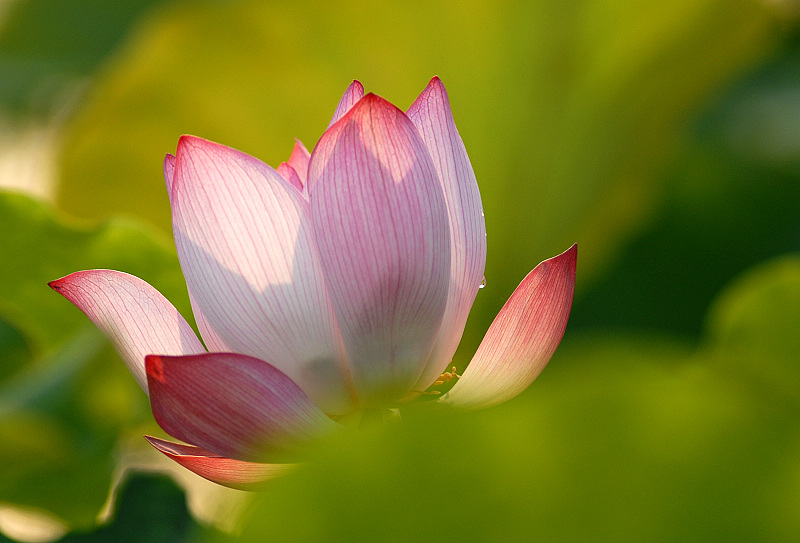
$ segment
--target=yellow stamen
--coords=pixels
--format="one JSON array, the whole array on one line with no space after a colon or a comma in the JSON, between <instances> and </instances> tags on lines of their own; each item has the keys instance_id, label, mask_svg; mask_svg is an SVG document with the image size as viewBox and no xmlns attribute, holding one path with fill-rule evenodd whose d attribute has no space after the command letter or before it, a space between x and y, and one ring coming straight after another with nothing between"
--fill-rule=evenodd
<instances>
[{"instance_id":1,"label":"yellow stamen","mask_svg":"<svg viewBox=\"0 0 800 543\"><path fill-rule=\"evenodd\" d=\"M446 372L442 373L438 379L434 383L432 386L440 385L448 382L454 379L462 377L456 373L456 367L452 366L451 372Z\"/></svg>"}]
</instances>

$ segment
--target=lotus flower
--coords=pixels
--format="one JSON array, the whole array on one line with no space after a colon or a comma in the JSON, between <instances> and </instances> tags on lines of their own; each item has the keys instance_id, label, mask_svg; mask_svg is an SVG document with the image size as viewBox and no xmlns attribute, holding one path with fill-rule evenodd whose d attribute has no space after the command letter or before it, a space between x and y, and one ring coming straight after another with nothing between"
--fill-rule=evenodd
<instances>
[{"instance_id":1,"label":"lotus flower","mask_svg":"<svg viewBox=\"0 0 800 543\"><path fill-rule=\"evenodd\" d=\"M140 386L148 393L154 417L163 430L186 445L148 436L150 443L173 460L207 479L236 488L248 488L272 476L309 444L342 427L342 418L410 402L448 379L457 381L450 391L433 402L464 409L486 408L509 399L523 391L546 365L564 334L573 298L577 247L541 263L523 280L498 315L462 376L448 370L483 278L486 256L486 235L480 195L470 162L453 120L445 87L436 77L405 113L355 82L348 87L328 127L311 154L298 140L288 161L275 169L241 152L194 136L181 137L175 155L166 155L164 171L172 212L175 243L202 341L169 301L143 280L115 270L80 271L50 283L108 335Z\"/></svg>"}]
</instances>

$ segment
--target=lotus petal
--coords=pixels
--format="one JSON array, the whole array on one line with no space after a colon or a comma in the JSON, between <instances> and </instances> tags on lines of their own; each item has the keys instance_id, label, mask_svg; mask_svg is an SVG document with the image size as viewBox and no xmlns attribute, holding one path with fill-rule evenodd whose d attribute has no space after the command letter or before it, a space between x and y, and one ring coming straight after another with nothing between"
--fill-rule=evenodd
<instances>
[{"instance_id":1,"label":"lotus petal","mask_svg":"<svg viewBox=\"0 0 800 543\"><path fill-rule=\"evenodd\" d=\"M143 280L123 272L108 270L90 270L76 272L49 283L51 287L77 306L98 328L108 336L139 385L148 392L145 368L145 356L154 353L173 355L205 353L205 349L190 326L169 301L154 288Z\"/></svg>"},{"instance_id":2,"label":"lotus petal","mask_svg":"<svg viewBox=\"0 0 800 543\"><path fill-rule=\"evenodd\" d=\"M299 139L295 139L295 144L289 159L287 162L296 172L303 188L307 183L307 175L310 158L310 153Z\"/></svg>"},{"instance_id":3,"label":"lotus petal","mask_svg":"<svg viewBox=\"0 0 800 543\"><path fill-rule=\"evenodd\" d=\"M553 355L565 331L573 299L577 253L577 244L565 252L541 263L522 281L494 320L471 362L459 380L446 396L439 400L462 409L476 409L490 407L508 400L525 390L540 373Z\"/></svg>"},{"instance_id":4,"label":"lotus petal","mask_svg":"<svg viewBox=\"0 0 800 543\"><path fill-rule=\"evenodd\" d=\"M204 478L221 485L240 490L256 490L263 486L264 482L282 474L293 468L293 464L270 464L237 460L220 456L195 446L181 444L150 436L144 436L150 444L165 455L187 469Z\"/></svg>"},{"instance_id":5,"label":"lotus petal","mask_svg":"<svg viewBox=\"0 0 800 543\"><path fill-rule=\"evenodd\" d=\"M268 361L290 377L329 414L347 413L354 405L345 357L312 232L308 203L301 194L269 166L246 154L199 138L184 136L179 142L173 182L173 223L177 250L191 296L208 325L228 349Z\"/></svg>"},{"instance_id":6,"label":"lotus petal","mask_svg":"<svg viewBox=\"0 0 800 543\"><path fill-rule=\"evenodd\" d=\"M246 355L227 353L209 353L200 355L173 357L154 355L146 356L146 366L152 411L157 422L168 434L221 456L248 461L292 458L307 445L319 439L339 426L315 406L304 392L287 376L268 363Z\"/></svg>"},{"instance_id":7,"label":"lotus petal","mask_svg":"<svg viewBox=\"0 0 800 543\"><path fill-rule=\"evenodd\" d=\"M311 159L308 186L313 225L326 279L347 351L350 370L362 408L383 404L405 396L417 380L429 355L445 309L450 271L450 238L446 205L435 168L425 146L413 125L404 113L383 99L369 93L320 138Z\"/></svg>"},{"instance_id":8,"label":"lotus petal","mask_svg":"<svg viewBox=\"0 0 800 543\"><path fill-rule=\"evenodd\" d=\"M438 77L434 77L426 88L411 106L407 113L419 132L429 151L443 187L449 217L451 248L451 268L448 301L437 340L423 374L414 388L422 391L431 385L450 362L460 342L471 307L483 281L486 259L486 229L480 194L475 176L465 148L453 119L448 97L444 86Z\"/></svg>"},{"instance_id":9,"label":"lotus petal","mask_svg":"<svg viewBox=\"0 0 800 543\"><path fill-rule=\"evenodd\" d=\"M329 128L345 115L364 95L364 87L359 81L354 80L347 88L339 102L332 118L327 128Z\"/></svg>"},{"instance_id":10,"label":"lotus petal","mask_svg":"<svg viewBox=\"0 0 800 543\"><path fill-rule=\"evenodd\" d=\"M303 183L295 169L287 162L284 162L279 165L277 169L277 173L287 181L292 186L302 193L303 191Z\"/></svg>"},{"instance_id":11,"label":"lotus petal","mask_svg":"<svg viewBox=\"0 0 800 543\"><path fill-rule=\"evenodd\" d=\"M172 187L175 165L175 156L171 154L166 154L163 164L163 170L168 196L171 202L172 194Z\"/></svg>"}]
</instances>

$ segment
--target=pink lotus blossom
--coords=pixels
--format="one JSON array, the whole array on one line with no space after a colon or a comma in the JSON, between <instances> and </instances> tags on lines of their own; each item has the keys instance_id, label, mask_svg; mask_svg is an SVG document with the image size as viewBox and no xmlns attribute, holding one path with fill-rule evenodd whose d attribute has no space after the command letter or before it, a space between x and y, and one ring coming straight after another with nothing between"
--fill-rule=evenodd
<instances>
[{"instance_id":1,"label":"pink lotus blossom","mask_svg":"<svg viewBox=\"0 0 800 543\"><path fill-rule=\"evenodd\" d=\"M402 407L441 381L455 379L454 387L434 402L464 409L486 408L516 396L534 380L553 354L565 330L573 298L577 247L541 263L524 279L501 310L462 377L448 370L476 295L482 285L486 256L485 226L479 190L465 148L455 126L444 85L435 77L405 113L355 82L345 92L331 122L311 154L298 140L289 160L275 169L241 152L197 137L182 136L175 155L165 157L164 172L172 211L175 242L202 342L171 303L145 281L115 270L80 271L50 283L107 334L141 387L148 393L154 417L164 431L187 445L148 436L150 444L183 466L208 479L237 488L247 488L276 474L307 445L342 427L341 419L370 409Z\"/></svg>"}]
</instances>

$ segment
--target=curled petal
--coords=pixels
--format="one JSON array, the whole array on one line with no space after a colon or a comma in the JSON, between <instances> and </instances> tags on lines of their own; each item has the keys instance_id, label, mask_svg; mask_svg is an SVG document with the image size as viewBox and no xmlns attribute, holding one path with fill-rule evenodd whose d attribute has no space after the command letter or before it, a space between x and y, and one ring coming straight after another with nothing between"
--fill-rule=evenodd
<instances>
[{"instance_id":1,"label":"curled petal","mask_svg":"<svg viewBox=\"0 0 800 543\"><path fill-rule=\"evenodd\" d=\"M220 456L195 446L181 444L150 436L144 436L150 444L165 455L185 468L204 478L221 485L240 490L257 490L268 480L281 475L292 468L293 464L270 464L237 460Z\"/></svg>"},{"instance_id":2,"label":"curled petal","mask_svg":"<svg viewBox=\"0 0 800 543\"><path fill-rule=\"evenodd\" d=\"M295 139L295 144L287 164L294 169L298 176L302 187L305 187L307 180L307 174L310 157L310 153L299 139Z\"/></svg>"},{"instance_id":3,"label":"curled petal","mask_svg":"<svg viewBox=\"0 0 800 543\"><path fill-rule=\"evenodd\" d=\"M316 407L302 390L284 374L266 362L249 356L229 353L209 353L200 355L173 357L154 355L145 357L152 412L157 422L168 434L221 456L248 461L256 461L296 454L306 445L317 440L338 426Z\"/></svg>"},{"instance_id":4,"label":"curled petal","mask_svg":"<svg viewBox=\"0 0 800 543\"><path fill-rule=\"evenodd\" d=\"M441 181L447 205L450 228L451 250L451 271L447 306L435 345L422 375L414 389L424 390L440 375L452 358L460 342L469 313L483 279L486 260L486 236L485 223L480 194L475 176L464 146L453 119L448 97L444 86L438 77L434 77L427 87L410 107L407 114L419 132L428 149Z\"/></svg>"},{"instance_id":5,"label":"curled petal","mask_svg":"<svg viewBox=\"0 0 800 543\"><path fill-rule=\"evenodd\" d=\"M277 173L287 181L295 188L302 193L303 191L303 183L295 169L287 162L284 162L279 165L277 169Z\"/></svg>"},{"instance_id":6,"label":"curled petal","mask_svg":"<svg viewBox=\"0 0 800 543\"><path fill-rule=\"evenodd\" d=\"M522 281L494 320L471 362L459 380L447 395L440 400L459 408L468 409L486 408L509 400L526 389L543 369L555 351L565 331L573 299L577 252L577 244L565 252L541 263Z\"/></svg>"},{"instance_id":7,"label":"curled petal","mask_svg":"<svg viewBox=\"0 0 800 543\"><path fill-rule=\"evenodd\" d=\"M436 171L423 142L405 114L383 99L369 93L321 138L312 156L309 171L309 192L313 225L326 279L347 351L350 369L361 406L368 407L393 401L406 395L417 380L429 354L445 308L450 270L450 239L446 205Z\"/></svg>"},{"instance_id":8,"label":"curled petal","mask_svg":"<svg viewBox=\"0 0 800 543\"><path fill-rule=\"evenodd\" d=\"M249 155L199 138L184 136L179 142L173 184L172 211L176 247L192 300L202 315L204 328L210 329L220 342L231 350L268 361L290 377L326 412L342 415L352 409L354 403L342 345L331 302L328 296L318 253L313 236L308 204L304 197L273 169Z\"/></svg>"},{"instance_id":9,"label":"curled petal","mask_svg":"<svg viewBox=\"0 0 800 543\"><path fill-rule=\"evenodd\" d=\"M358 80L354 80L347 88L339 102L332 118L327 128L329 128L345 115L364 95L364 87Z\"/></svg>"},{"instance_id":10,"label":"curled petal","mask_svg":"<svg viewBox=\"0 0 800 543\"><path fill-rule=\"evenodd\" d=\"M49 286L73 303L110 339L137 382L144 390L148 391L145 369L145 356L154 353L173 355L205 353L205 349L190 326L169 301L148 283L136 277L122 272L110 270L89 270L76 272L60 279L50 282Z\"/></svg>"},{"instance_id":11,"label":"curled petal","mask_svg":"<svg viewBox=\"0 0 800 543\"><path fill-rule=\"evenodd\" d=\"M172 186L175 164L175 156L171 154L166 154L163 164L163 171L167 190L170 201L172 197Z\"/></svg>"}]
</instances>

